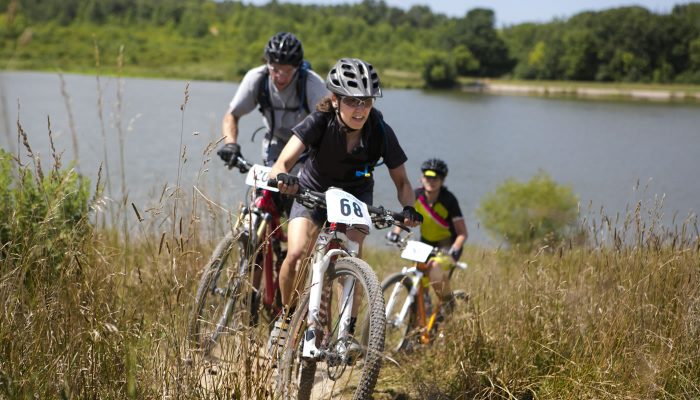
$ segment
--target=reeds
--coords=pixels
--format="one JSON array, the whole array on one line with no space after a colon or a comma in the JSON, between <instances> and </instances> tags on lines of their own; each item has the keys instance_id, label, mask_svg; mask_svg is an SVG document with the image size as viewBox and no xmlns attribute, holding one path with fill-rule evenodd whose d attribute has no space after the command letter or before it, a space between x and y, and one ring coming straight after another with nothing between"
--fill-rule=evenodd
<instances>
[{"instance_id":1,"label":"reeds","mask_svg":"<svg viewBox=\"0 0 700 400\"><path fill-rule=\"evenodd\" d=\"M697 343L700 326L700 242L696 228L697 219L693 214L672 230L659 225L660 209L647 209L639 203L617 226L605 215L595 222L589 219L589 227L607 238L587 245L544 248L525 254L510 250L469 249L463 258L470 263L470 270L458 277L454 286L468 289L472 298L446 327L444 340L414 354L397 368L384 372L412 398L543 398L580 399L697 398L700 394L700 348Z\"/></svg>"}]
</instances>

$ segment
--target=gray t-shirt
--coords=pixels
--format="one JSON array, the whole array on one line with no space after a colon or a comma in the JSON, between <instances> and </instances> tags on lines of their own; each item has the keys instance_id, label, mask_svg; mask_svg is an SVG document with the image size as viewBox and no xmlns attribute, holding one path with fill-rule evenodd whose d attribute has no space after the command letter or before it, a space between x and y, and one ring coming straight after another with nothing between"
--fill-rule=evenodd
<instances>
[{"instance_id":1,"label":"gray t-shirt","mask_svg":"<svg viewBox=\"0 0 700 400\"><path fill-rule=\"evenodd\" d=\"M291 135L291 129L307 116L306 108L300 105L300 97L296 92L298 72L284 90L279 91L268 74L268 84L270 95L270 102L275 111L265 110L263 122L268 133L263 140L262 149L262 157L266 164L271 165L278 157ZM239 118L258 108L258 94L261 79L266 75L266 65L262 65L247 72L240 84L229 106L228 112ZM324 81L318 74L309 69L306 84L306 97L308 108L313 113L317 104L325 96L329 94ZM272 114L274 114L274 132L270 132Z\"/></svg>"}]
</instances>

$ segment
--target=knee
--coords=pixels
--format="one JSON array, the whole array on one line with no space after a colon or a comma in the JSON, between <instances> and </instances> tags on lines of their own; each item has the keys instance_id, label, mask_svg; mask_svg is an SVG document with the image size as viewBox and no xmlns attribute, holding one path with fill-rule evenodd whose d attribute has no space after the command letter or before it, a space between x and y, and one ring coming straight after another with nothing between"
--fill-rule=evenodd
<instances>
[{"instance_id":1,"label":"knee","mask_svg":"<svg viewBox=\"0 0 700 400\"><path fill-rule=\"evenodd\" d=\"M303 255L303 251L288 250L287 254L284 261L284 265L286 268L290 268L290 266L294 266L301 259Z\"/></svg>"}]
</instances>

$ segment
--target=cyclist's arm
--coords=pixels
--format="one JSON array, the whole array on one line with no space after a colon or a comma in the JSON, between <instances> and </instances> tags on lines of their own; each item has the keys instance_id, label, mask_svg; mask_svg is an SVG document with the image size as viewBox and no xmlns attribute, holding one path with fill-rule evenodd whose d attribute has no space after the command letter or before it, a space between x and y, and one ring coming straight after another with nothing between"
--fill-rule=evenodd
<instances>
[{"instance_id":1,"label":"cyclist's arm","mask_svg":"<svg viewBox=\"0 0 700 400\"><path fill-rule=\"evenodd\" d=\"M306 147L300 139L294 134L289 140L283 149L279 157L272 167L268 177L275 178L281 173L289 173L303 152L305 151ZM296 189L290 190L284 185L278 187L282 193L295 193Z\"/></svg>"},{"instance_id":2,"label":"cyclist's arm","mask_svg":"<svg viewBox=\"0 0 700 400\"><path fill-rule=\"evenodd\" d=\"M461 249L463 245L466 241L468 237L468 231L465 223L464 218L461 217L453 219L453 224L457 235L451 247L455 249Z\"/></svg>"},{"instance_id":3,"label":"cyclist's arm","mask_svg":"<svg viewBox=\"0 0 700 400\"><path fill-rule=\"evenodd\" d=\"M235 117L231 112L227 112L223 119L222 124L222 133L224 137L224 143L237 143L238 131L238 122L241 117Z\"/></svg>"},{"instance_id":4,"label":"cyclist's arm","mask_svg":"<svg viewBox=\"0 0 700 400\"><path fill-rule=\"evenodd\" d=\"M253 111L257 106L257 93L258 83L268 67L263 65L252 69L247 72L241 81L230 103L227 111L223 118L222 125L222 134L224 138L224 143L237 143L238 134L239 134L238 124L241 117Z\"/></svg>"},{"instance_id":5,"label":"cyclist's arm","mask_svg":"<svg viewBox=\"0 0 700 400\"><path fill-rule=\"evenodd\" d=\"M404 163L399 166L389 170L390 176L396 186L398 199L402 206L409 206L413 207L415 202L415 193L407 176Z\"/></svg>"}]
</instances>

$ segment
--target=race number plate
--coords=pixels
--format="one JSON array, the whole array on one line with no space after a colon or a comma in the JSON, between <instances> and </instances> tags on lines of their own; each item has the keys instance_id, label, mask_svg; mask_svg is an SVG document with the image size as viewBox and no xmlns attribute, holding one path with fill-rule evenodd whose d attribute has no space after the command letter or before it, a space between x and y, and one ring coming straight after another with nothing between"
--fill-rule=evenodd
<instances>
[{"instance_id":1,"label":"race number plate","mask_svg":"<svg viewBox=\"0 0 700 400\"><path fill-rule=\"evenodd\" d=\"M419 262L426 262L432 251L434 247L420 241L408 240L406 246L401 255L402 258L412 261Z\"/></svg>"},{"instance_id":2,"label":"race number plate","mask_svg":"<svg viewBox=\"0 0 700 400\"><path fill-rule=\"evenodd\" d=\"M278 192L278 189L267 185L268 177L271 167L255 164L248 172L245 183L256 188L269 190L274 192Z\"/></svg>"},{"instance_id":3,"label":"race number plate","mask_svg":"<svg viewBox=\"0 0 700 400\"><path fill-rule=\"evenodd\" d=\"M371 216L368 211L367 205L350 194L339 189L329 189L326 193L326 198L328 221L331 222L342 223L350 225L363 225L372 226Z\"/></svg>"}]
</instances>

